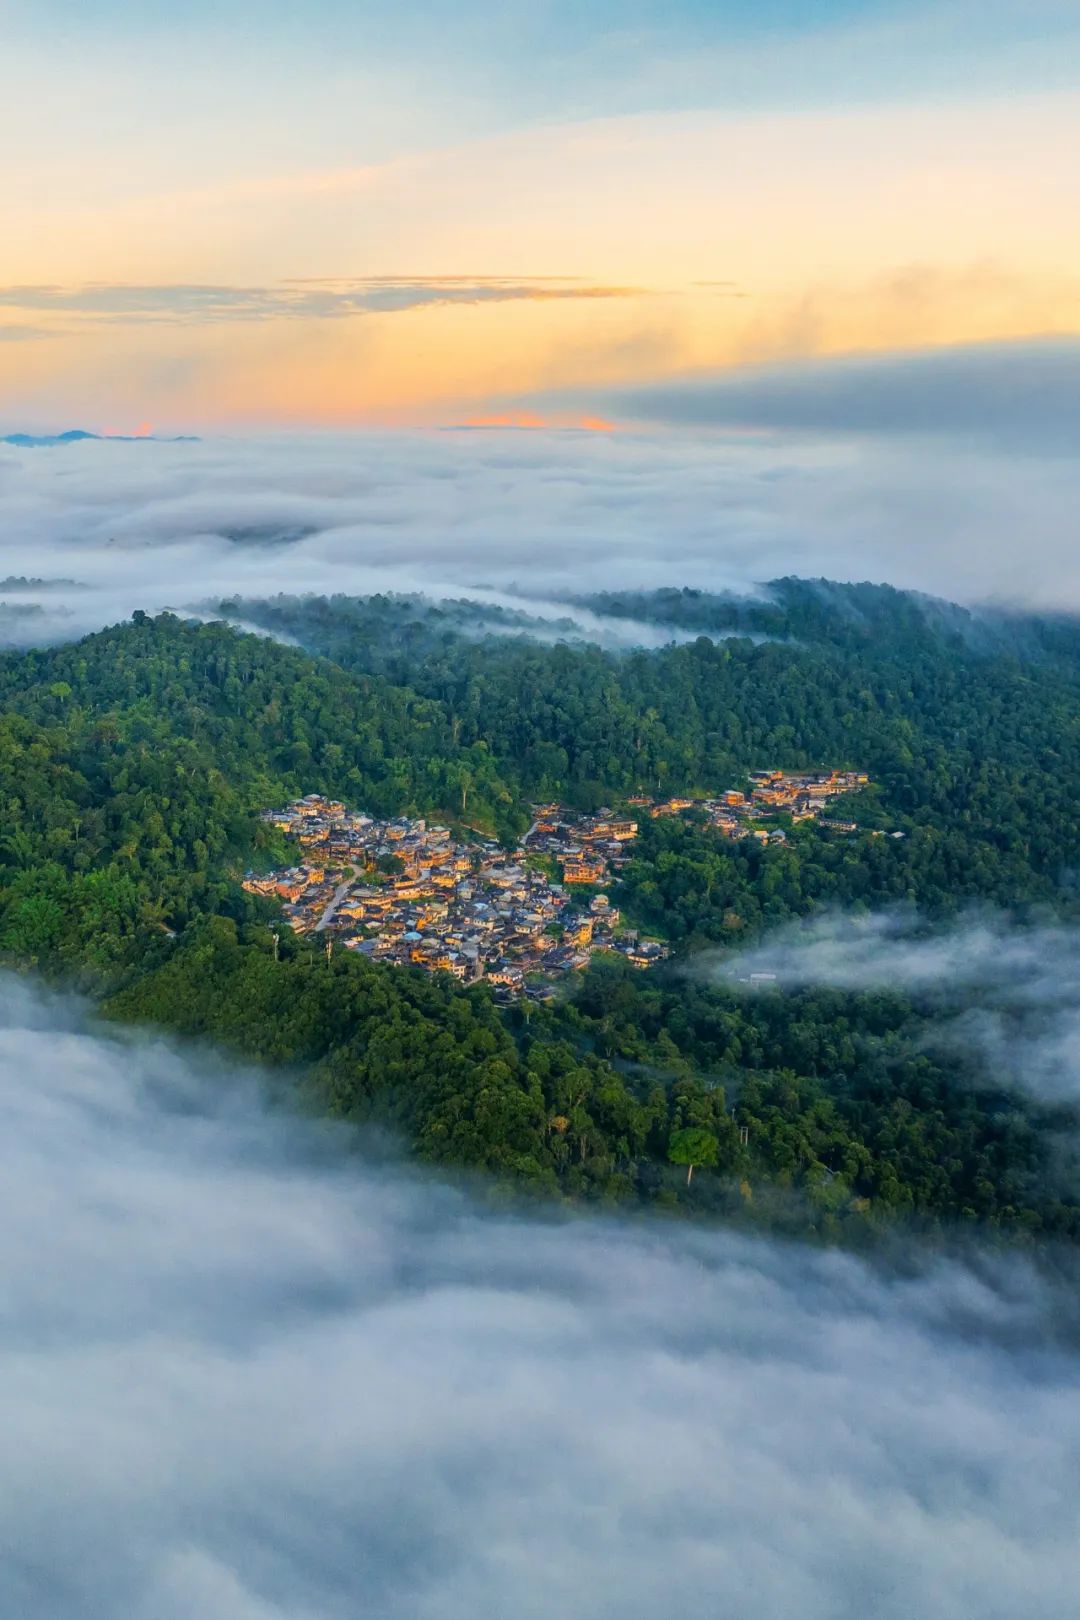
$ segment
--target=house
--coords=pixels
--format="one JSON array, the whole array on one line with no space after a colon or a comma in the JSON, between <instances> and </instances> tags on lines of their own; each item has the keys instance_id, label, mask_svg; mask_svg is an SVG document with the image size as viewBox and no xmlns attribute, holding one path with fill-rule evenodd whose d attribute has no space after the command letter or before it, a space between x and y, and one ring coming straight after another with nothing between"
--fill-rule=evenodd
<instances>
[{"instance_id":1,"label":"house","mask_svg":"<svg viewBox=\"0 0 1080 1620\"><path fill-rule=\"evenodd\" d=\"M738 836L742 829L739 821L735 817L719 812L712 818L712 825L719 831L728 837Z\"/></svg>"},{"instance_id":2,"label":"house","mask_svg":"<svg viewBox=\"0 0 1080 1620\"><path fill-rule=\"evenodd\" d=\"M562 860L563 881L568 884L573 883L592 884L604 881L606 866L603 860L580 854L567 856Z\"/></svg>"},{"instance_id":3,"label":"house","mask_svg":"<svg viewBox=\"0 0 1080 1620\"><path fill-rule=\"evenodd\" d=\"M244 878L241 886L247 892L267 896L277 892L278 879L276 875L256 876L249 873Z\"/></svg>"},{"instance_id":4,"label":"house","mask_svg":"<svg viewBox=\"0 0 1080 1620\"><path fill-rule=\"evenodd\" d=\"M305 847L320 846L328 841L326 831L317 825L301 830L298 836L301 846Z\"/></svg>"},{"instance_id":5,"label":"house","mask_svg":"<svg viewBox=\"0 0 1080 1620\"><path fill-rule=\"evenodd\" d=\"M581 834L582 838L593 840L610 840L618 842L630 841L638 836L638 822L627 819L596 819Z\"/></svg>"},{"instance_id":6,"label":"house","mask_svg":"<svg viewBox=\"0 0 1080 1620\"><path fill-rule=\"evenodd\" d=\"M492 984L505 987L509 989L520 989L524 982L524 973L521 968L501 960L487 970L486 977Z\"/></svg>"}]
</instances>

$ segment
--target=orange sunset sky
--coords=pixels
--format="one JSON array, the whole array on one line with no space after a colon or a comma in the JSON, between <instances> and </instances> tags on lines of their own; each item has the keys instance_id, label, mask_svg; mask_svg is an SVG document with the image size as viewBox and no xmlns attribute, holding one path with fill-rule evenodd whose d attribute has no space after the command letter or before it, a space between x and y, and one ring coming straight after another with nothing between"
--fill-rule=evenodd
<instances>
[{"instance_id":1,"label":"orange sunset sky","mask_svg":"<svg viewBox=\"0 0 1080 1620\"><path fill-rule=\"evenodd\" d=\"M626 6L510 8L496 27L486 9L406 6L390 21L365 5L249 6L241 0L184 8L0 3L7 42L0 65L0 120L10 161L0 179L0 416L10 427L187 428L556 420L605 427L609 416L586 400L589 389L774 360L970 343L1080 331L1080 20L1075 6L820 4Z\"/></svg>"}]
</instances>

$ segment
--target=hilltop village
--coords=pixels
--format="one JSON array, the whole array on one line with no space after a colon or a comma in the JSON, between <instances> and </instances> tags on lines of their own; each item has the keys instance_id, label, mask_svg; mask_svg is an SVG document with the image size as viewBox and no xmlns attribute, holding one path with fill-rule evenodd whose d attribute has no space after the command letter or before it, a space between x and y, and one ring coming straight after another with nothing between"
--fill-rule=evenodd
<instances>
[{"instance_id":1,"label":"hilltop village","mask_svg":"<svg viewBox=\"0 0 1080 1620\"><path fill-rule=\"evenodd\" d=\"M636 816L658 817L700 810L721 836L777 843L788 836L782 828L764 824L783 812L794 822L813 819L840 832L855 832L855 823L823 817L822 812L838 796L866 786L868 777L852 772L804 775L771 771L753 774L749 793L733 790L711 799L633 797L625 815L582 816L554 803L535 807L533 823L512 855L493 841L474 834L469 843L454 839L449 829L415 818L378 819L313 793L262 817L298 842L305 858L296 867L263 875L247 874L244 889L282 900L285 919L295 932L324 936L329 953L336 943L376 960L446 972L466 983L485 978L500 999L548 995L559 976L584 967L596 950L620 952L637 968L648 969L668 956L667 946L626 927L603 888L616 878L640 829Z\"/></svg>"},{"instance_id":2,"label":"hilltop village","mask_svg":"<svg viewBox=\"0 0 1080 1620\"><path fill-rule=\"evenodd\" d=\"M468 843L455 840L448 829L415 818L376 819L313 794L264 818L296 838L305 852L304 864L286 871L244 878L247 891L281 897L286 920L296 932L324 935L331 950L335 941L372 959L449 973L465 983L484 977L504 1000L527 992L539 995L559 976L585 966L594 950L621 951L635 966L646 968L667 956L667 947L622 927L619 911L591 887L609 875L609 862L577 845L562 863L563 883L553 880L547 863L524 846L510 856L496 843L478 836ZM569 889L576 884L584 898L572 901Z\"/></svg>"}]
</instances>

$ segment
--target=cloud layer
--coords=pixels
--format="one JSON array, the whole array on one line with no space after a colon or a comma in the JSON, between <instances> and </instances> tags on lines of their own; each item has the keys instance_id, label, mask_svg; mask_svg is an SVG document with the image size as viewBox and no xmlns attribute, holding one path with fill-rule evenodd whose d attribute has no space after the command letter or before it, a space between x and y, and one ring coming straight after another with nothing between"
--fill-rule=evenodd
<instances>
[{"instance_id":1,"label":"cloud layer","mask_svg":"<svg viewBox=\"0 0 1080 1620\"><path fill-rule=\"evenodd\" d=\"M1080 1570L1076 1313L1070 1298L1018 1261L976 1271L944 1261L888 1276L840 1254L810 1253L720 1233L595 1221L545 1224L486 1212L462 1196L356 1159L323 1133L262 1111L253 1088L155 1045L88 1034L74 1012L8 981L0 989L0 1113L7 1152L0 1322L6 1459L0 1489L4 1582L12 1612L53 1620L93 1613L97 1620L338 1620L450 1620L573 1613L589 1620L704 1611L811 1620L1071 1618Z\"/></svg>"},{"instance_id":2,"label":"cloud layer","mask_svg":"<svg viewBox=\"0 0 1080 1620\"><path fill-rule=\"evenodd\" d=\"M622 415L685 426L735 426L833 435L973 437L1007 449L1074 452L1080 439L1080 339L1063 337L1036 341L805 361L697 376L611 392L603 401Z\"/></svg>"},{"instance_id":3,"label":"cloud layer","mask_svg":"<svg viewBox=\"0 0 1080 1620\"><path fill-rule=\"evenodd\" d=\"M142 609L187 608L235 594L395 589L490 596L538 611L560 595L616 587L672 585L743 589L784 574L891 581L970 603L985 599L1080 611L1080 571L1073 518L1080 496L1078 462L1062 454L1003 457L996 447L940 435L915 441L903 434L731 433L713 431L590 433L535 431L414 432L208 441L187 445L95 443L26 452L0 446L0 576L76 580L80 588L37 593L46 614L6 625L10 637L73 636ZM0 598L23 606L36 595L4 588Z\"/></svg>"}]
</instances>

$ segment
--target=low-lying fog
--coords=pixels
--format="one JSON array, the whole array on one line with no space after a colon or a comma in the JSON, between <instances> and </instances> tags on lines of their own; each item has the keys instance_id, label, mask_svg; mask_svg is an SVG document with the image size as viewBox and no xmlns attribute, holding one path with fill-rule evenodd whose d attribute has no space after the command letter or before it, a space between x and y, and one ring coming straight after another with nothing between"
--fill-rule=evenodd
<instances>
[{"instance_id":1,"label":"low-lying fog","mask_svg":"<svg viewBox=\"0 0 1080 1620\"><path fill-rule=\"evenodd\" d=\"M653 1619L684 1614L850 1620L1072 1620L1080 1575L1080 1361L1075 1300L1019 1259L916 1265L899 1275L856 1260L679 1224L526 1220L495 1212L418 1176L355 1159L326 1131L264 1112L254 1083L226 1078L211 1060L92 1032L74 1006L40 998L11 978L0 981L0 1129L5 1150L0 1292L3 1612L35 1620L357 1620Z\"/></svg>"},{"instance_id":2,"label":"low-lying fog","mask_svg":"<svg viewBox=\"0 0 1080 1620\"><path fill-rule=\"evenodd\" d=\"M987 908L956 919L950 926L931 929L910 909L871 914L825 913L782 927L756 947L732 957L707 955L694 958L692 973L766 993L811 988L910 994L938 1013L934 1044L980 1055L995 1083L1053 1103L1080 1104L1080 1007L1075 990L1080 979L1080 935L1075 926L1046 922L1020 927L1000 912Z\"/></svg>"},{"instance_id":3,"label":"low-lying fog","mask_svg":"<svg viewBox=\"0 0 1080 1620\"><path fill-rule=\"evenodd\" d=\"M7 612L4 639L18 642L77 635L140 609L186 608L230 595L404 589L522 603L534 614L559 593L671 584L743 589L784 574L883 580L952 597L1080 608L1080 569L1072 519L1079 492L1075 459L1059 455L1002 457L999 444L883 436L859 438L775 429L751 435L683 426L674 431L630 430L621 433L429 432L172 444L95 442L26 451L0 446L0 577L77 581L45 591L2 588L0 600L42 607L21 621ZM565 604L553 604L548 616L565 618Z\"/></svg>"}]
</instances>

